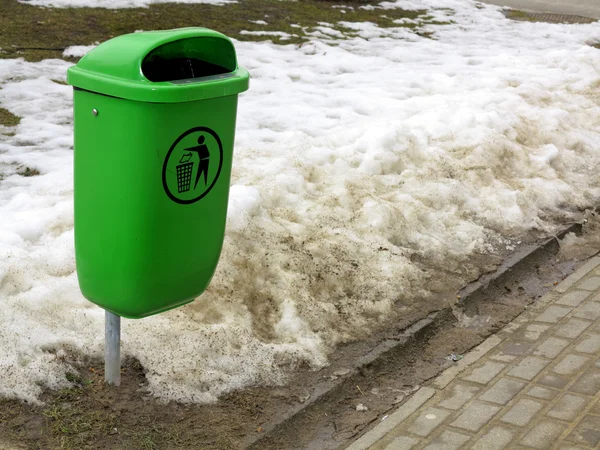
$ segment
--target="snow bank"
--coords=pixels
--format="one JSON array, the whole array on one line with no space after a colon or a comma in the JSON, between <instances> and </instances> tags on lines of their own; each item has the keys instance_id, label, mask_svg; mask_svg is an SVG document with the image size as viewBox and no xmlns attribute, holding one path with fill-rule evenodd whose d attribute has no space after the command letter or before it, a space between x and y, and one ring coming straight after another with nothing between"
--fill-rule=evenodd
<instances>
[{"instance_id":1,"label":"snow bank","mask_svg":"<svg viewBox=\"0 0 600 450\"><path fill-rule=\"evenodd\" d=\"M382 324L397 307L408 313L421 307L414 299L430 298L438 276L437 267L467 278L477 273L470 262L477 254L489 254L532 229L552 233L559 222L577 218L581 209L598 204L600 155L600 51L584 44L600 38L597 25L553 25L507 21L497 9L462 0L410 0L396 5L430 5L429 14L454 24L425 27L436 39L421 38L403 28L382 30L371 24L346 24L356 36L342 41L323 37L301 46L236 42L240 63L252 72L251 90L241 96L227 234L219 268L208 291L194 303L158 316L123 323L123 352L139 359L147 370L151 393L167 400L211 402L224 392L256 383L277 383L302 363L321 368L337 344L363 337ZM101 356L103 312L80 297L74 272L72 194L72 121L70 88L51 80L63 80L68 63L57 60L29 63L19 60L0 60L0 105L24 119L0 141L0 169L5 177L0 183L0 294L0 394L35 401L41 388L62 386L72 351ZM26 178L15 174L23 164L38 169L42 175Z\"/></svg>"}]
</instances>

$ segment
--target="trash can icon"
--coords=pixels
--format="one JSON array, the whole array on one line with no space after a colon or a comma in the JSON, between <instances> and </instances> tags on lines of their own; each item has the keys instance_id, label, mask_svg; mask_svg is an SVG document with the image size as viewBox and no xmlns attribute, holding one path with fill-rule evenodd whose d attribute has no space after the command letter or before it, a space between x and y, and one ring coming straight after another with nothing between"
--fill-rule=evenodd
<instances>
[{"instance_id":1,"label":"trash can icon","mask_svg":"<svg viewBox=\"0 0 600 450\"><path fill-rule=\"evenodd\" d=\"M86 298L114 314L128 318L139 318L162 312L192 301L206 289L215 271L223 243L230 183L238 94L248 89L249 73L237 65L237 56L232 41L220 33L204 28L182 29L134 33L117 37L99 45L68 70L67 80L74 88L74 182L76 266L80 288ZM192 240L182 230L195 230L196 238Z\"/></svg>"},{"instance_id":2,"label":"trash can icon","mask_svg":"<svg viewBox=\"0 0 600 450\"><path fill-rule=\"evenodd\" d=\"M176 166L177 173L177 177L178 189L178 193L187 192L191 189L190 188L194 163L190 161L193 153L189 153L181 157L180 164Z\"/></svg>"}]
</instances>

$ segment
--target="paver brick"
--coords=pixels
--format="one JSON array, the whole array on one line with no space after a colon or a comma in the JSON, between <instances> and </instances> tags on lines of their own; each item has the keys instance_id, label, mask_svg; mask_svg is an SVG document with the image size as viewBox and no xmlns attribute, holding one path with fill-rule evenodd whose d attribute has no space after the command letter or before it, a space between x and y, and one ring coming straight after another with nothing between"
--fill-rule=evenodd
<instances>
[{"instance_id":1,"label":"paver brick","mask_svg":"<svg viewBox=\"0 0 600 450\"><path fill-rule=\"evenodd\" d=\"M559 355L571 342L553 337L549 337L539 345L533 353L534 355L541 356L547 358L552 359Z\"/></svg>"},{"instance_id":2,"label":"paver brick","mask_svg":"<svg viewBox=\"0 0 600 450\"><path fill-rule=\"evenodd\" d=\"M524 387L526 383L519 381L506 378L502 378L482 395L481 394L480 399L494 403L502 404L506 404L520 392Z\"/></svg>"},{"instance_id":3,"label":"paver brick","mask_svg":"<svg viewBox=\"0 0 600 450\"><path fill-rule=\"evenodd\" d=\"M539 379L538 383L542 385L552 387L557 389L561 389L569 383L569 380L560 376L551 374L548 374L543 376L543 377Z\"/></svg>"},{"instance_id":4,"label":"paver brick","mask_svg":"<svg viewBox=\"0 0 600 450\"><path fill-rule=\"evenodd\" d=\"M583 278L592 270L597 266L600 259L595 257L586 263L575 272L569 276L555 288L555 291L563 293L567 291L572 285L576 283Z\"/></svg>"},{"instance_id":5,"label":"paver brick","mask_svg":"<svg viewBox=\"0 0 600 450\"><path fill-rule=\"evenodd\" d=\"M593 276L582 282L577 286L578 289L582 289L590 291L594 291L600 288L600 276Z\"/></svg>"},{"instance_id":6,"label":"paver brick","mask_svg":"<svg viewBox=\"0 0 600 450\"><path fill-rule=\"evenodd\" d=\"M456 410L472 399L480 389L479 387L458 383L455 383L452 387L447 389L444 393L446 395L439 403L440 407Z\"/></svg>"},{"instance_id":7,"label":"paver brick","mask_svg":"<svg viewBox=\"0 0 600 450\"><path fill-rule=\"evenodd\" d=\"M516 359L516 356L504 353L505 352L499 351L489 357L492 359L497 360L503 362L511 362Z\"/></svg>"},{"instance_id":8,"label":"paver brick","mask_svg":"<svg viewBox=\"0 0 600 450\"><path fill-rule=\"evenodd\" d=\"M511 339L506 341L498 348L504 354L515 356L521 356L527 353L532 348L533 344L528 342L516 341Z\"/></svg>"},{"instance_id":9,"label":"paver brick","mask_svg":"<svg viewBox=\"0 0 600 450\"><path fill-rule=\"evenodd\" d=\"M566 421L571 421L575 419L587 405L589 401L587 398L580 396L567 393L563 395L553 407L548 411L547 415L559 419Z\"/></svg>"},{"instance_id":10,"label":"paver brick","mask_svg":"<svg viewBox=\"0 0 600 450\"><path fill-rule=\"evenodd\" d=\"M541 399L548 400L554 399L557 395L558 391L549 388L538 386L533 386L527 393L527 395L537 398Z\"/></svg>"},{"instance_id":11,"label":"paver brick","mask_svg":"<svg viewBox=\"0 0 600 450\"><path fill-rule=\"evenodd\" d=\"M580 305L584 300L588 298L591 294L590 292L581 290L574 290L565 294L555 302L558 305L563 305L575 307Z\"/></svg>"},{"instance_id":12,"label":"paver brick","mask_svg":"<svg viewBox=\"0 0 600 450\"><path fill-rule=\"evenodd\" d=\"M555 334L560 337L575 339L586 330L590 326L590 322L575 318L571 318L566 323L562 325L556 330Z\"/></svg>"},{"instance_id":13,"label":"paver brick","mask_svg":"<svg viewBox=\"0 0 600 450\"><path fill-rule=\"evenodd\" d=\"M486 361L482 366L474 368L469 375L463 377L464 381L465 380L482 384L486 384L498 375L507 365L498 362Z\"/></svg>"},{"instance_id":14,"label":"paver brick","mask_svg":"<svg viewBox=\"0 0 600 450\"><path fill-rule=\"evenodd\" d=\"M472 364L478 361L486 354L496 347L503 340L497 335L493 335L488 338L482 343L473 349L468 353L455 365L447 369L433 382L433 386L440 389L443 389L455 379L457 375Z\"/></svg>"},{"instance_id":15,"label":"paver brick","mask_svg":"<svg viewBox=\"0 0 600 450\"><path fill-rule=\"evenodd\" d=\"M448 411L436 408L427 408L416 418L409 430L410 433L421 436L427 436L439 425L447 418L450 412Z\"/></svg>"},{"instance_id":16,"label":"paver brick","mask_svg":"<svg viewBox=\"0 0 600 450\"><path fill-rule=\"evenodd\" d=\"M523 342L512 339L508 339L499 346L497 351L490 357L493 359L504 362L510 362L514 361L517 356L523 355L531 350L533 344L529 342Z\"/></svg>"},{"instance_id":17,"label":"paver brick","mask_svg":"<svg viewBox=\"0 0 600 450\"><path fill-rule=\"evenodd\" d=\"M591 396L597 395L600 391L600 370L596 368L590 368L582 374L578 380L571 386L567 389L572 392L578 393Z\"/></svg>"},{"instance_id":18,"label":"paver brick","mask_svg":"<svg viewBox=\"0 0 600 450\"><path fill-rule=\"evenodd\" d=\"M595 302L591 302L580 306L575 311L573 315L575 317L590 320L597 320L600 316L600 303Z\"/></svg>"},{"instance_id":19,"label":"paver brick","mask_svg":"<svg viewBox=\"0 0 600 450\"><path fill-rule=\"evenodd\" d=\"M524 326L515 333L516 337L521 337L525 340L532 341L536 341L540 338L542 334L550 328L550 325L538 324L534 323L532 324L528 324Z\"/></svg>"},{"instance_id":20,"label":"paver brick","mask_svg":"<svg viewBox=\"0 0 600 450\"><path fill-rule=\"evenodd\" d=\"M396 438L387 446L386 446L384 450L410 450L414 448L420 441L416 438L404 436L400 436Z\"/></svg>"},{"instance_id":21,"label":"paver brick","mask_svg":"<svg viewBox=\"0 0 600 450\"><path fill-rule=\"evenodd\" d=\"M500 407L486 404L475 400L451 423L452 426L475 432L478 430L500 411Z\"/></svg>"},{"instance_id":22,"label":"paver brick","mask_svg":"<svg viewBox=\"0 0 600 450\"><path fill-rule=\"evenodd\" d=\"M545 449L550 448L557 438L563 433L567 426L561 423L549 421L543 421L537 423L520 441L521 444L538 449Z\"/></svg>"},{"instance_id":23,"label":"paver brick","mask_svg":"<svg viewBox=\"0 0 600 450\"><path fill-rule=\"evenodd\" d=\"M575 346L575 350L582 353L586 353L595 354L600 352L600 334L591 334L587 336L580 342Z\"/></svg>"},{"instance_id":24,"label":"paver brick","mask_svg":"<svg viewBox=\"0 0 600 450\"><path fill-rule=\"evenodd\" d=\"M564 317L573 309L567 307L551 305L534 319L535 321L542 322L553 323L557 323Z\"/></svg>"},{"instance_id":25,"label":"paver brick","mask_svg":"<svg viewBox=\"0 0 600 450\"><path fill-rule=\"evenodd\" d=\"M477 440L475 444L472 446L472 450L501 450L506 448L513 438L515 434L513 430L497 426L488 431L487 433Z\"/></svg>"},{"instance_id":26,"label":"paver brick","mask_svg":"<svg viewBox=\"0 0 600 450\"><path fill-rule=\"evenodd\" d=\"M556 373L563 375L567 375L572 374L580 370L582 366L589 362L589 358L587 357L572 354L568 354L557 364L551 369Z\"/></svg>"},{"instance_id":27,"label":"paver brick","mask_svg":"<svg viewBox=\"0 0 600 450\"><path fill-rule=\"evenodd\" d=\"M529 399L521 399L516 403L512 407L501 419L501 421L518 426L524 426L528 424L536 413L543 408L543 404Z\"/></svg>"},{"instance_id":28,"label":"paver brick","mask_svg":"<svg viewBox=\"0 0 600 450\"><path fill-rule=\"evenodd\" d=\"M462 434L447 430L444 430L442 433L432 440L430 444L426 446L423 450L456 450L458 449L471 438L471 436Z\"/></svg>"},{"instance_id":29,"label":"paver brick","mask_svg":"<svg viewBox=\"0 0 600 450\"><path fill-rule=\"evenodd\" d=\"M517 365L511 369L508 373L508 375L528 380L532 380L534 378L548 365L549 361L533 356L527 356Z\"/></svg>"},{"instance_id":30,"label":"paver brick","mask_svg":"<svg viewBox=\"0 0 600 450\"><path fill-rule=\"evenodd\" d=\"M595 448L600 444L600 421L597 416L586 415L569 435L567 439L579 444L582 444L590 447Z\"/></svg>"}]
</instances>

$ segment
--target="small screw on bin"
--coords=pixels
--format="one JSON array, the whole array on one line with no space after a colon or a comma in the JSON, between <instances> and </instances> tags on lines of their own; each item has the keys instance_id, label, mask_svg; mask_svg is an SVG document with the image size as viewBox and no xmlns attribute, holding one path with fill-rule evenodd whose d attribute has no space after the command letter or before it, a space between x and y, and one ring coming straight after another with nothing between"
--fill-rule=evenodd
<instances>
[{"instance_id":1,"label":"small screw on bin","mask_svg":"<svg viewBox=\"0 0 600 450\"><path fill-rule=\"evenodd\" d=\"M92 112L93 115L96 116L98 115L98 111L97 109L93 109Z\"/></svg>"}]
</instances>

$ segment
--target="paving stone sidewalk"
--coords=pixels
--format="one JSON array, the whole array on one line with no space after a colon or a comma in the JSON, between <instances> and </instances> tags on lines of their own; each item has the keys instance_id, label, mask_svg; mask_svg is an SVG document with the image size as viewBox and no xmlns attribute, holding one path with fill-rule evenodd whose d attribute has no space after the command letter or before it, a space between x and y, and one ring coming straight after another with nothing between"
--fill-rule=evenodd
<instances>
[{"instance_id":1,"label":"paving stone sidewalk","mask_svg":"<svg viewBox=\"0 0 600 450\"><path fill-rule=\"evenodd\" d=\"M409 400L350 446L347 450L464 449L494 450L499 449L600 449L600 257L594 257L498 334L492 336L437 378L431 386L422 388Z\"/></svg>"}]
</instances>

